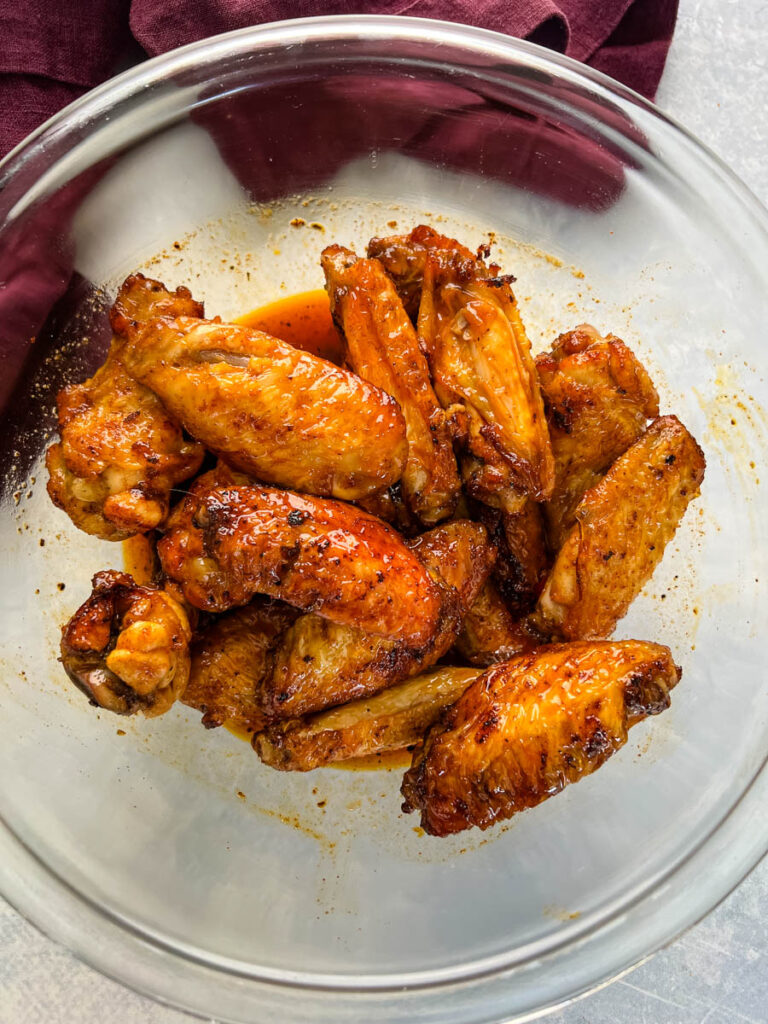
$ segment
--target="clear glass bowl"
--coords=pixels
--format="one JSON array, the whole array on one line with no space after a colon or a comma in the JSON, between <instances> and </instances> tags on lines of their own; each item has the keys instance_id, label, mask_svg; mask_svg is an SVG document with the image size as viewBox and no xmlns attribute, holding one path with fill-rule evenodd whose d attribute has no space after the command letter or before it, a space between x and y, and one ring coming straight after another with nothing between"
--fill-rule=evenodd
<instances>
[{"instance_id":1,"label":"clear glass bowl","mask_svg":"<svg viewBox=\"0 0 768 1024\"><path fill-rule=\"evenodd\" d=\"M766 213L723 165L652 106L599 75L530 44L459 26L404 19L350 17L291 22L242 31L188 47L129 71L60 113L0 166L0 315L3 488L2 628L4 659L0 754L0 881L19 911L98 969L148 994L219 1020L313 1022L420 1020L450 1024L520 1019L567 1000L630 967L711 909L754 865L768 845L766 750L767 416L768 235ZM670 643L685 672L669 712L634 729L630 741L599 773L500 829L440 841L421 835L399 810L399 772L324 771L298 777L270 772L243 743L222 730L206 734L185 707L150 723L99 715L68 685L57 662L58 626L87 593L91 572L123 561L120 548L79 535L46 499L40 457L53 428L55 391L97 366L105 347L103 308L119 279L139 265L172 284L187 283L225 318L287 293L321 285L318 251L332 239L354 244L425 218L475 245L494 230L499 258L511 271L536 348L584 319L624 337L653 369L666 411L676 411L703 443L709 464L703 493L619 633Z\"/></svg>"}]
</instances>

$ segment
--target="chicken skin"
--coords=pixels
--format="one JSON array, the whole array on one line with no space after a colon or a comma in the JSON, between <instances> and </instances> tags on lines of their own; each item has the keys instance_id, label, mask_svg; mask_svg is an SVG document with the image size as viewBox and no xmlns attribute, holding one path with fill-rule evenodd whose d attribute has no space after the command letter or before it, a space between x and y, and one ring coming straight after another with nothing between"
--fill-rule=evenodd
<instances>
[{"instance_id":1,"label":"chicken skin","mask_svg":"<svg viewBox=\"0 0 768 1024\"><path fill-rule=\"evenodd\" d=\"M524 809L532 807L596 770L626 742L628 729L646 716L662 712L670 703L669 690L675 686L681 674L666 646L638 641L557 644L538 649L490 669L473 682L430 730L403 781L404 811L420 810L422 827L431 835L444 836L475 826L483 829Z\"/></svg>"},{"instance_id":2,"label":"chicken skin","mask_svg":"<svg viewBox=\"0 0 768 1024\"><path fill-rule=\"evenodd\" d=\"M505 512L476 502L475 514L485 526L493 543L499 552L493 571L495 583L513 618L520 618L533 609L542 590L550 564L545 537L544 522L540 504L526 499L516 512Z\"/></svg>"},{"instance_id":3,"label":"chicken skin","mask_svg":"<svg viewBox=\"0 0 768 1024\"><path fill-rule=\"evenodd\" d=\"M201 484L185 501L157 548L165 575L180 585L186 600L193 606L212 611L222 611L248 603L255 594L265 594L339 623L356 626L374 634L418 645L427 642L437 627L442 605L440 589L419 560L390 527L361 510L343 503L255 485L227 486L207 490Z\"/></svg>"},{"instance_id":4,"label":"chicken skin","mask_svg":"<svg viewBox=\"0 0 768 1024\"><path fill-rule=\"evenodd\" d=\"M190 434L235 468L267 482L313 494L353 500L386 488L401 477L408 450L405 421L396 401L387 393L347 371L273 337L243 326L179 317L174 319L166 317L135 328L124 356L128 372L153 391Z\"/></svg>"},{"instance_id":5,"label":"chicken skin","mask_svg":"<svg viewBox=\"0 0 768 1024\"><path fill-rule=\"evenodd\" d=\"M531 628L527 620L519 620L513 616L492 579L488 579L480 591L463 619L461 632L456 640L455 648L462 658L474 665L485 667L503 661L543 643L544 639Z\"/></svg>"},{"instance_id":6,"label":"chicken skin","mask_svg":"<svg viewBox=\"0 0 768 1024\"><path fill-rule=\"evenodd\" d=\"M226 724L250 732L263 728L266 722L260 696L262 683L271 665L271 653L283 632L294 620L299 613L288 605L257 597L251 604L218 617L195 635L191 647L191 667L189 681L182 698L183 703L202 712L202 723L207 729Z\"/></svg>"},{"instance_id":7,"label":"chicken skin","mask_svg":"<svg viewBox=\"0 0 768 1024\"><path fill-rule=\"evenodd\" d=\"M189 646L191 631L185 610L170 595L154 587L137 586L130 575L111 570L98 573L93 577L93 592L62 629L61 660L71 680L88 696L92 703L115 713L129 715L140 709L147 718L164 714L184 693L190 672Z\"/></svg>"},{"instance_id":8,"label":"chicken skin","mask_svg":"<svg viewBox=\"0 0 768 1024\"><path fill-rule=\"evenodd\" d=\"M441 592L441 609L437 627L426 641L416 645L375 636L360 629L331 622L314 614L302 616L288 629L275 650L273 670L264 683L262 694L265 708L270 717L281 719L302 715L376 693L435 664L449 649L458 635L463 617L487 578L495 555L482 526L465 520L443 524L408 544L426 568Z\"/></svg>"},{"instance_id":9,"label":"chicken skin","mask_svg":"<svg viewBox=\"0 0 768 1024\"><path fill-rule=\"evenodd\" d=\"M322 261L334 321L345 339L347 363L358 375L393 396L397 401L405 417L408 455L400 484L402 497L406 506L421 523L430 526L452 515L457 503L461 486L446 417L433 390L426 360L419 348L416 332L404 309L391 280L377 261L359 258L348 249L335 245L323 250Z\"/></svg>"},{"instance_id":10,"label":"chicken skin","mask_svg":"<svg viewBox=\"0 0 768 1024\"><path fill-rule=\"evenodd\" d=\"M433 669L371 697L362 699L303 718L273 724L253 738L253 746L263 762L280 771L306 771L346 760L404 748L418 742L443 709L457 700L479 673L477 669L445 666Z\"/></svg>"},{"instance_id":11,"label":"chicken skin","mask_svg":"<svg viewBox=\"0 0 768 1024\"><path fill-rule=\"evenodd\" d=\"M496 265L488 266L463 247L423 226L412 231L410 239L427 248L418 324L419 335L428 357L437 396L453 420L455 435L463 449L462 476L469 495L509 512L517 511L527 496L538 502L549 498L554 484L554 466L546 418L530 346L508 278L499 276Z\"/></svg>"},{"instance_id":12,"label":"chicken skin","mask_svg":"<svg viewBox=\"0 0 768 1024\"><path fill-rule=\"evenodd\" d=\"M622 341L612 336L604 338L591 326L583 325L557 338L549 352L537 356L536 365L543 393L555 463L555 487L544 508L551 548L557 552L574 522L574 511L585 491L597 483L617 457L641 436L649 420L658 416L658 395L646 370Z\"/></svg>"},{"instance_id":13,"label":"chicken skin","mask_svg":"<svg viewBox=\"0 0 768 1024\"><path fill-rule=\"evenodd\" d=\"M560 550L532 618L542 632L566 639L599 639L609 636L655 569L691 501L698 496L705 469L704 455L693 437L675 416L658 417L643 435L616 460L600 482L585 493L574 513L575 521Z\"/></svg>"},{"instance_id":14,"label":"chicken skin","mask_svg":"<svg viewBox=\"0 0 768 1024\"><path fill-rule=\"evenodd\" d=\"M202 317L203 309L184 287L170 293L161 283L136 274L124 281L110 316L115 337L104 365L86 382L63 389L57 397L60 441L49 448L46 456L49 495L56 506L64 510L78 528L101 539L118 541L159 526L167 516L170 490L196 473L204 454L201 446L184 438L182 430L153 392L134 380L125 369L125 332L129 324L138 324L159 315Z\"/></svg>"}]
</instances>

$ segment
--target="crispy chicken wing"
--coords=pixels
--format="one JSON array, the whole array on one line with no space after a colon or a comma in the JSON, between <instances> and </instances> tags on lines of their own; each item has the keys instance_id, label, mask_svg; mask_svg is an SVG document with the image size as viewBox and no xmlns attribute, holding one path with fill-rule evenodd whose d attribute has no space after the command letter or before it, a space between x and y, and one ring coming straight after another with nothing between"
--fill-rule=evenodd
<instances>
[{"instance_id":1,"label":"crispy chicken wing","mask_svg":"<svg viewBox=\"0 0 768 1024\"><path fill-rule=\"evenodd\" d=\"M167 515L170 490L197 472L204 454L201 445L185 440L180 427L153 392L134 380L126 371L123 332L128 324L139 324L156 315L203 316L203 307L194 301L185 287L169 293L160 283L136 274L128 278L121 287L110 317L115 335L105 364L86 382L63 389L57 397L60 441L49 448L45 458L49 475L48 492L55 505L63 509L78 528L106 540L119 540L157 527Z\"/></svg>"},{"instance_id":2,"label":"crispy chicken wing","mask_svg":"<svg viewBox=\"0 0 768 1024\"><path fill-rule=\"evenodd\" d=\"M285 718L298 716L375 693L432 665L448 651L458 634L462 619L489 573L495 554L481 525L464 520L441 525L412 542L410 546L438 585L441 595L440 615L434 632L423 642L416 644L387 639L356 628L332 622L312 614L300 617L286 632L275 650L274 667L263 688L264 705L271 718Z\"/></svg>"},{"instance_id":3,"label":"crispy chicken wing","mask_svg":"<svg viewBox=\"0 0 768 1024\"><path fill-rule=\"evenodd\" d=\"M609 636L658 564L690 501L697 497L705 468L704 455L693 437L675 416L657 418L644 434L616 461L600 482L585 493L574 514L575 523L561 547L532 619L542 631L567 639L598 639Z\"/></svg>"},{"instance_id":4,"label":"crispy chicken wing","mask_svg":"<svg viewBox=\"0 0 768 1024\"><path fill-rule=\"evenodd\" d=\"M493 572L495 582L512 616L517 619L531 611L534 607L543 587L550 564L546 544L541 505L527 498L516 512L507 512L477 503L476 514L486 527L490 537L499 552Z\"/></svg>"},{"instance_id":5,"label":"crispy chicken wing","mask_svg":"<svg viewBox=\"0 0 768 1024\"><path fill-rule=\"evenodd\" d=\"M261 685L271 665L271 653L281 634L294 620L299 613L288 605L258 597L250 604L216 618L194 637L191 647L191 668L189 681L182 698L184 704L203 712L202 724L208 729L226 723L247 731L255 731L264 727L266 720L260 697Z\"/></svg>"},{"instance_id":6,"label":"crispy chicken wing","mask_svg":"<svg viewBox=\"0 0 768 1024\"><path fill-rule=\"evenodd\" d=\"M474 681L431 729L403 781L404 811L421 810L421 826L432 835L445 836L476 825L483 829L526 808L534 806L597 769L626 742L628 728L650 714L657 714L670 705L669 691L681 678L668 647L637 641L593 643L578 642L541 648L492 668Z\"/></svg>"},{"instance_id":7,"label":"crispy chicken wing","mask_svg":"<svg viewBox=\"0 0 768 1024\"><path fill-rule=\"evenodd\" d=\"M526 495L539 502L550 496L554 482L554 466L544 408L530 347L508 279L498 275L498 266L486 264L453 241L420 226L409 237L427 249L418 325L420 339L427 353L438 398L453 417L455 433L465 452L461 466L466 489L475 498L508 511L517 511Z\"/></svg>"},{"instance_id":8,"label":"crispy chicken wing","mask_svg":"<svg viewBox=\"0 0 768 1024\"><path fill-rule=\"evenodd\" d=\"M462 628L455 644L456 650L471 664L485 667L503 661L543 643L544 639L531 628L526 620L518 620L510 613L493 580L489 578L481 589L462 622Z\"/></svg>"},{"instance_id":9,"label":"crispy chicken wing","mask_svg":"<svg viewBox=\"0 0 768 1024\"><path fill-rule=\"evenodd\" d=\"M400 479L408 451L403 416L395 400L379 388L318 357L249 327L180 317L159 319L137 327L125 355L126 367L132 375L154 391L190 434L234 467L268 482L319 495L328 495L351 500L376 492Z\"/></svg>"},{"instance_id":10,"label":"crispy chicken wing","mask_svg":"<svg viewBox=\"0 0 768 1024\"><path fill-rule=\"evenodd\" d=\"M604 339L592 326L583 325L557 338L549 352L537 356L536 365L544 398L555 462L555 488L544 508L552 551L558 551L574 521L573 514L584 492L598 482L610 466L643 432L648 421L658 415L658 395L644 367L621 340L610 335Z\"/></svg>"},{"instance_id":11,"label":"crispy chicken wing","mask_svg":"<svg viewBox=\"0 0 768 1024\"><path fill-rule=\"evenodd\" d=\"M416 323L418 315L428 248L417 240L412 231L411 235L393 236L382 238L374 237L368 242L367 253L368 257L379 261L393 282L406 312L412 321ZM468 250L463 250L470 259L473 254Z\"/></svg>"},{"instance_id":12,"label":"crispy chicken wing","mask_svg":"<svg viewBox=\"0 0 768 1024\"><path fill-rule=\"evenodd\" d=\"M301 719L295 719L270 725L265 731L254 736L253 745L262 761L279 770L304 771L350 759L403 748L416 743L433 723L444 708L454 702L477 676L479 669L440 667L393 686L375 696L359 700Z\"/></svg>"},{"instance_id":13,"label":"crispy chicken wing","mask_svg":"<svg viewBox=\"0 0 768 1024\"><path fill-rule=\"evenodd\" d=\"M185 500L178 518L172 517L168 531L157 547L164 572L180 585L190 605L218 612L248 603L255 594L262 593L340 623L413 644L425 643L436 629L441 609L441 592L419 560L390 527L361 510L343 503L255 485L204 489L204 484Z\"/></svg>"},{"instance_id":14,"label":"crispy chicken wing","mask_svg":"<svg viewBox=\"0 0 768 1024\"><path fill-rule=\"evenodd\" d=\"M391 280L377 261L359 258L348 249L335 245L323 250L322 261L333 317L346 342L347 362L358 375L390 394L397 400L405 417L408 455L401 481L402 495L408 509L425 525L432 525L450 516L455 509L461 487L448 424L432 387L427 362L419 347L416 332L404 309Z\"/></svg>"},{"instance_id":15,"label":"crispy chicken wing","mask_svg":"<svg viewBox=\"0 0 768 1024\"><path fill-rule=\"evenodd\" d=\"M71 680L88 696L92 703L119 714L131 714L140 709L148 718L163 714L184 693L189 676L191 630L185 610L169 595L154 587L137 586L130 575L114 571L104 571L93 576L93 592L62 630L61 654L64 667Z\"/></svg>"}]
</instances>

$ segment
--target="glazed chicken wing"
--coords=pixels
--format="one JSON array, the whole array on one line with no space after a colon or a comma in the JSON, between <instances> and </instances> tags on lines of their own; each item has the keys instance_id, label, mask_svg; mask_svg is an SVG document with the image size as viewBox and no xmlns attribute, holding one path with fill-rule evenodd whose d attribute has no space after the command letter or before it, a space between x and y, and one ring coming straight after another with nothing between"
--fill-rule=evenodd
<instances>
[{"instance_id":1,"label":"glazed chicken wing","mask_svg":"<svg viewBox=\"0 0 768 1024\"><path fill-rule=\"evenodd\" d=\"M296 719L271 725L263 732L254 736L253 745L262 761L278 770L305 771L346 760L404 748L417 742L446 706L452 704L478 675L478 669L440 667L391 687L373 697L362 699L301 719Z\"/></svg>"},{"instance_id":2,"label":"glazed chicken wing","mask_svg":"<svg viewBox=\"0 0 768 1024\"><path fill-rule=\"evenodd\" d=\"M133 379L124 368L125 344L123 333L129 324L138 324L158 315L202 317L204 308L193 300L185 287L169 293L160 283L136 274L128 278L121 288L110 318L115 334L106 362L89 381L63 389L57 397L60 441L49 448L45 458L49 475L48 492L55 505L63 509L78 528L106 540L119 540L157 527L166 517L171 489L197 472L204 454L201 445L185 440L181 429L154 393Z\"/></svg>"},{"instance_id":3,"label":"glazed chicken wing","mask_svg":"<svg viewBox=\"0 0 768 1024\"><path fill-rule=\"evenodd\" d=\"M600 482L585 493L574 513L575 523L562 545L532 618L543 632L567 639L598 639L609 636L658 564L689 503L698 495L706 463L697 442L675 416L656 418L652 425L612 466Z\"/></svg>"},{"instance_id":4,"label":"glazed chicken wing","mask_svg":"<svg viewBox=\"0 0 768 1024\"><path fill-rule=\"evenodd\" d=\"M94 575L92 594L75 613L62 631L61 660L70 678L96 705L120 714L131 714L140 709L147 718L163 714L183 695L189 678L191 629L184 609L169 595L154 587L137 586L130 575L114 571L105 571Z\"/></svg>"},{"instance_id":5,"label":"glazed chicken wing","mask_svg":"<svg viewBox=\"0 0 768 1024\"><path fill-rule=\"evenodd\" d=\"M476 825L483 829L526 808L534 806L597 769L626 742L628 728L645 717L660 712L670 705L669 691L681 678L668 647L637 641L593 643L578 642L541 648L492 668L475 680L431 729L403 781L404 811L420 810L422 827L431 835L444 836Z\"/></svg>"},{"instance_id":6,"label":"glazed chicken wing","mask_svg":"<svg viewBox=\"0 0 768 1024\"><path fill-rule=\"evenodd\" d=\"M417 336L390 279L377 261L359 258L349 250L335 244L323 250L322 261L333 317L346 342L347 362L358 375L393 396L405 416L408 454L400 485L405 506L425 525L432 525L450 516L456 507L461 486L446 417L433 390L426 360L419 348Z\"/></svg>"},{"instance_id":7,"label":"glazed chicken wing","mask_svg":"<svg viewBox=\"0 0 768 1024\"><path fill-rule=\"evenodd\" d=\"M488 579L463 619L461 631L455 643L455 649L471 664L484 667L501 662L543 643L544 639L531 628L527 620L516 619L510 612L493 580Z\"/></svg>"},{"instance_id":8,"label":"glazed chicken wing","mask_svg":"<svg viewBox=\"0 0 768 1024\"><path fill-rule=\"evenodd\" d=\"M271 653L280 636L297 616L296 610L287 605L258 597L250 604L218 617L194 636L191 648L191 670L188 684L182 698L183 703L202 712L202 723L207 728L229 724L246 731L255 731L267 724L260 697L261 685L271 665Z\"/></svg>"},{"instance_id":9,"label":"glazed chicken wing","mask_svg":"<svg viewBox=\"0 0 768 1024\"><path fill-rule=\"evenodd\" d=\"M509 512L517 511L526 496L540 502L550 496L554 482L554 467L546 418L530 346L508 279L498 276L498 267L488 265L451 240L422 226L411 233L411 239L428 248L418 322L419 335L427 353L437 395L453 418L455 433L464 450L462 473L467 491L475 498Z\"/></svg>"},{"instance_id":10,"label":"glazed chicken wing","mask_svg":"<svg viewBox=\"0 0 768 1024\"><path fill-rule=\"evenodd\" d=\"M350 500L360 498L393 484L401 476L408 449L403 416L392 396L351 373L273 337L247 327L182 317L157 319L134 330L124 358L129 372L156 394L191 435L236 468L271 483L319 495L329 495Z\"/></svg>"},{"instance_id":11,"label":"glazed chicken wing","mask_svg":"<svg viewBox=\"0 0 768 1024\"><path fill-rule=\"evenodd\" d=\"M541 505L526 498L517 511L507 512L477 503L476 514L486 527L490 537L499 552L493 571L495 583L512 616L517 619L531 611L534 607L543 587L550 562L547 551Z\"/></svg>"},{"instance_id":12,"label":"glazed chicken wing","mask_svg":"<svg viewBox=\"0 0 768 1024\"><path fill-rule=\"evenodd\" d=\"M616 458L640 437L648 421L658 415L658 395L644 367L621 340L612 336L602 337L590 325L583 325L557 338L550 352L537 356L536 365L544 398L555 462L555 487L544 508L552 551L558 551L574 521L574 511L585 491L597 483Z\"/></svg>"},{"instance_id":13,"label":"glazed chicken wing","mask_svg":"<svg viewBox=\"0 0 768 1024\"><path fill-rule=\"evenodd\" d=\"M474 600L491 568L495 554L481 525L467 521L457 521L434 528L409 545L437 584L441 595L440 615L434 632L423 642L416 644L383 638L357 628L332 622L313 614L301 616L286 632L275 650L273 670L262 686L264 705L270 717L282 719L301 715L375 693L434 664L448 651L458 634L463 616Z\"/></svg>"},{"instance_id":14,"label":"glazed chicken wing","mask_svg":"<svg viewBox=\"0 0 768 1024\"><path fill-rule=\"evenodd\" d=\"M164 573L180 585L187 601L194 606L217 612L248 603L256 593L278 598L305 611L314 611L327 619L416 645L426 642L436 629L442 604L440 590L420 561L390 527L361 510L343 503L255 485L203 489L185 499L184 506L157 547Z\"/></svg>"}]
</instances>

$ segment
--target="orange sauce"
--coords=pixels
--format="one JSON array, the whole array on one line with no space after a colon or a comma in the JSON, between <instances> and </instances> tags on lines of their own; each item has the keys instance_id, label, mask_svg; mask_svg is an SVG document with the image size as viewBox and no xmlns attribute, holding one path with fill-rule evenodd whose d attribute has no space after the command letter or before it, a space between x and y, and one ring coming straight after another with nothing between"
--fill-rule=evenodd
<instances>
[{"instance_id":1,"label":"orange sauce","mask_svg":"<svg viewBox=\"0 0 768 1024\"><path fill-rule=\"evenodd\" d=\"M157 566L154 545L147 536L140 534L129 538L122 543L123 559L125 572L131 575L138 585L145 586L153 583Z\"/></svg>"},{"instance_id":2,"label":"orange sauce","mask_svg":"<svg viewBox=\"0 0 768 1024\"><path fill-rule=\"evenodd\" d=\"M327 766L350 771L368 771L388 769L393 770L402 770L410 767L413 753L406 748L397 749L356 758Z\"/></svg>"},{"instance_id":3,"label":"orange sauce","mask_svg":"<svg viewBox=\"0 0 768 1024\"><path fill-rule=\"evenodd\" d=\"M344 345L332 321L328 296L325 290L319 289L292 295L261 307L238 318L236 322L279 338L298 348L312 353L339 365L344 361Z\"/></svg>"},{"instance_id":4,"label":"orange sauce","mask_svg":"<svg viewBox=\"0 0 768 1024\"><path fill-rule=\"evenodd\" d=\"M223 728L230 732L233 736L250 744L253 736L253 731L247 729L235 721L227 721L223 723Z\"/></svg>"}]
</instances>

